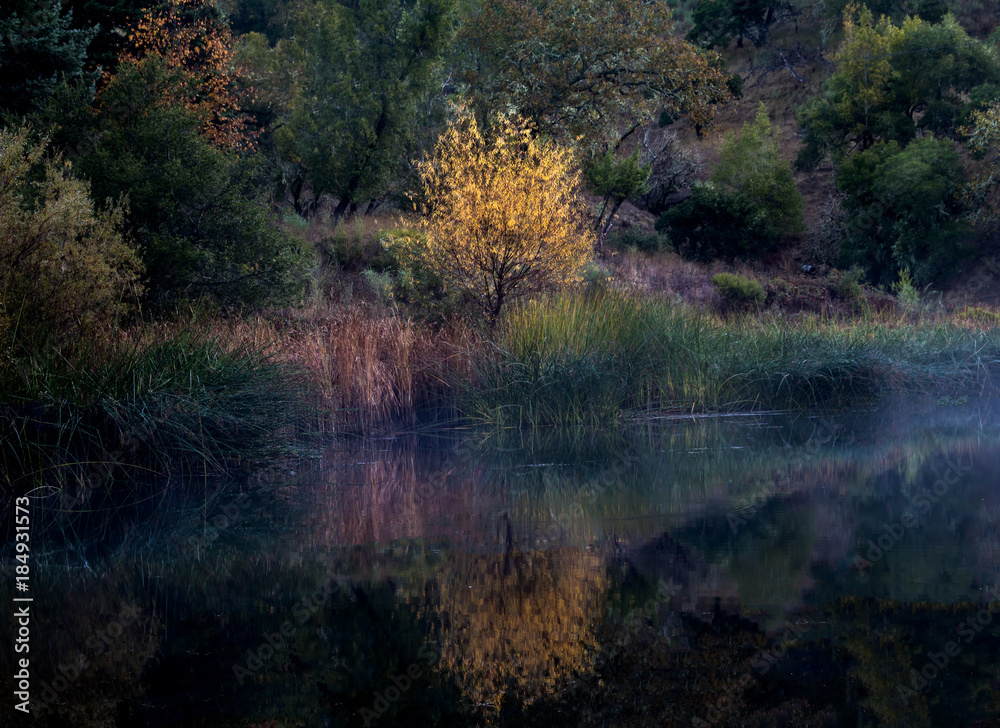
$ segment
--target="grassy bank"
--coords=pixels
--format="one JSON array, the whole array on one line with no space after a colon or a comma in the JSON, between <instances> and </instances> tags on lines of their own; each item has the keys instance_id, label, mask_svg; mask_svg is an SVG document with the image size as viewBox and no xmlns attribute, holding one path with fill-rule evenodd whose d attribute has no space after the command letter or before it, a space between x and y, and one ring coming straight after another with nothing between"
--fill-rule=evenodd
<instances>
[{"instance_id":1,"label":"grassy bank","mask_svg":"<svg viewBox=\"0 0 1000 728\"><path fill-rule=\"evenodd\" d=\"M496 425L527 424L605 424L618 419L669 410L705 410L785 409L844 406L870 401L887 392L979 393L992 386L993 376L1000 371L1000 331L959 326L944 318L914 322L888 320L872 315L847 320L810 315L791 317L769 313L722 318L656 299L643 299L616 292L562 295L510 311L495 343L476 360L477 382L468 388L463 402L468 414Z\"/></svg>"},{"instance_id":2,"label":"grassy bank","mask_svg":"<svg viewBox=\"0 0 1000 728\"><path fill-rule=\"evenodd\" d=\"M775 311L723 316L665 299L608 289L564 293L509 309L492 333L459 324L436 330L401 317L397 312L354 303L319 317L301 319L287 330L282 356L307 371L335 430L369 431L436 420L471 420L489 426L602 426L668 411L717 411L843 407L871 402L888 393L924 392L942 396L979 395L992 391L995 376L1000 370L1000 331L989 317L864 312L855 316L791 315Z\"/></svg>"},{"instance_id":3,"label":"grassy bank","mask_svg":"<svg viewBox=\"0 0 1000 728\"><path fill-rule=\"evenodd\" d=\"M101 478L138 467L139 472L200 474L304 452L309 439L464 420L490 427L602 427L668 412L846 407L871 402L890 392L923 392L951 396L991 394L1000 364L1000 333L993 316L910 315L889 312L839 316L766 311L723 316L676 301L606 286L558 294L510 308L492 332L459 322L441 328L416 323L395 308L358 300L233 321L210 315L200 320L135 328L68 358L51 355L9 363L4 371L3 465L9 479L26 483Z\"/></svg>"},{"instance_id":4,"label":"grassy bank","mask_svg":"<svg viewBox=\"0 0 1000 728\"><path fill-rule=\"evenodd\" d=\"M3 371L4 413L0 427L1 466L8 481L25 486L47 483L64 486L76 482L86 487L124 476L217 473L242 463L302 452L300 435L313 425L304 375L276 359L270 342L255 339L260 330L246 325L224 328L217 323L213 326L187 325L156 326L117 333L103 341L58 354L51 350L8 362Z\"/></svg>"}]
</instances>

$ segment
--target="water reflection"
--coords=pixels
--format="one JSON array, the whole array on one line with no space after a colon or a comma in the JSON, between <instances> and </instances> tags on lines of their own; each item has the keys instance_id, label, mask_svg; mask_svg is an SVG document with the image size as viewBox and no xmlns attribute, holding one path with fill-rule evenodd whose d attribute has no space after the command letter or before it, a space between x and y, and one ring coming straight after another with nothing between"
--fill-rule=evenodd
<instances>
[{"instance_id":1,"label":"water reflection","mask_svg":"<svg viewBox=\"0 0 1000 728\"><path fill-rule=\"evenodd\" d=\"M912 401L838 416L768 415L660 420L613 433L545 432L483 435L461 431L344 446L305 471L261 474L254 482L202 482L135 494L111 521L82 501L67 510L57 496L36 501L32 678L39 725L255 726L428 725L817 725L983 726L1000 715L1000 494L1000 413L987 402L959 409ZM12 638L2 636L0 658L12 665Z\"/></svg>"}]
</instances>

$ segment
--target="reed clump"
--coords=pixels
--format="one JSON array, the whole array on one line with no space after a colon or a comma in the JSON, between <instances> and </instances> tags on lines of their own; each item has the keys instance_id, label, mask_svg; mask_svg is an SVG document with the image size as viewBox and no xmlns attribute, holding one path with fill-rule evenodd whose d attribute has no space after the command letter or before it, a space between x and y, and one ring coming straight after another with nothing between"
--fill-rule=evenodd
<instances>
[{"instance_id":1,"label":"reed clump","mask_svg":"<svg viewBox=\"0 0 1000 728\"><path fill-rule=\"evenodd\" d=\"M307 371L318 404L327 414L325 429L370 431L396 424L412 425L420 419L454 416L453 386L468 368L463 364L466 348L474 334L458 325L435 330L394 313L361 304L327 310L323 315L315 315L291 326L284 344L283 359Z\"/></svg>"},{"instance_id":2,"label":"reed clump","mask_svg":"<svg viewBox=\"0 0 1000 728\"><path fill-rule=\"evenodd\" d=\"M122 332L80 345L73 351L43 350L7 363L2 373L4 415L0 432L0 467L10 482L61 484L84 476L104 481L125 467L148 474L198 474L222 472L238 464L303 453L301 436L307 423L307 382L302 373L277 360L268 343L253 338L262 334L260 328L243 324L220 337L220 324L190 326L162 325Z\"/></svg>"},{"instance_id":3,"label":"reed clump","mask_svg":"<svg viewBox=\"0 0 1000 728\"><path fill-rule=\"evenodd\" d=\"M655 298L642 298L611 290L559 294L511 310L501 324L493 346L472 357L476 371L475 383L467 387L463 401L467 414L495 425L600 424L666 410L789 409L855 405L894 391L981 391L992 387L1000 365L1000 331L993 329L970 330L942 320L911 323L870 316L847 319L768 314L721 317Z\"/></svg>"}]
</instances>

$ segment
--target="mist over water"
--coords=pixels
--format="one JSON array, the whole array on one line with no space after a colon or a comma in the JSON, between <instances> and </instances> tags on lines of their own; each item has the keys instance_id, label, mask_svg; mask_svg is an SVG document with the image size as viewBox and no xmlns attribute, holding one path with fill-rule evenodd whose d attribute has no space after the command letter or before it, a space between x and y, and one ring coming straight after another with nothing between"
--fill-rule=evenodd
<instances>
[{"instance_id":1,"label":"mist over water","mask_svg":"<svg viewBox=\"0 0 1000 728\"><path fill-rule=\"evenodd\" d=\"M127 504L41 493L33 502L34 556L33 712L39 725L253 726L454 725L850 725L973 726L1000 713L1000 460L1000 401L965 403L909 398L854 412L663 418L604 432L451 430L350 443L328 451L321 462L228 479L138 487Z\"/></svg>"}]
</instances>

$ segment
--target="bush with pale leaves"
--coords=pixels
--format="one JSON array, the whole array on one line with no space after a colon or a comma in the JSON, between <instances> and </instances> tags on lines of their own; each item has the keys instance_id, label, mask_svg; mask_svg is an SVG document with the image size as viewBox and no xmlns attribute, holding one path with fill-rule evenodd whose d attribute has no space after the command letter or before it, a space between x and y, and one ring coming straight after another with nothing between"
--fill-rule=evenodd
<instances>
[{"instance_id":1,"label":"bush with pale leaves","mask_svg":"<svg viewBox=\"0 0 1000 728\"><path fill-rule=\"evenodd\" d=\"M57 160L45 163L43 177L33 184L28 182L30 170L41 162L46 143L33 144L26 129L15 130L0 130L0 325L4 346L24 351L43 344L60 345L115 320L136 292L141 266L137 255L120 233L125 211L121 204L105 211L95 210L86 184L69 176L64 165Z\"/></svg>"}]
</instances>

